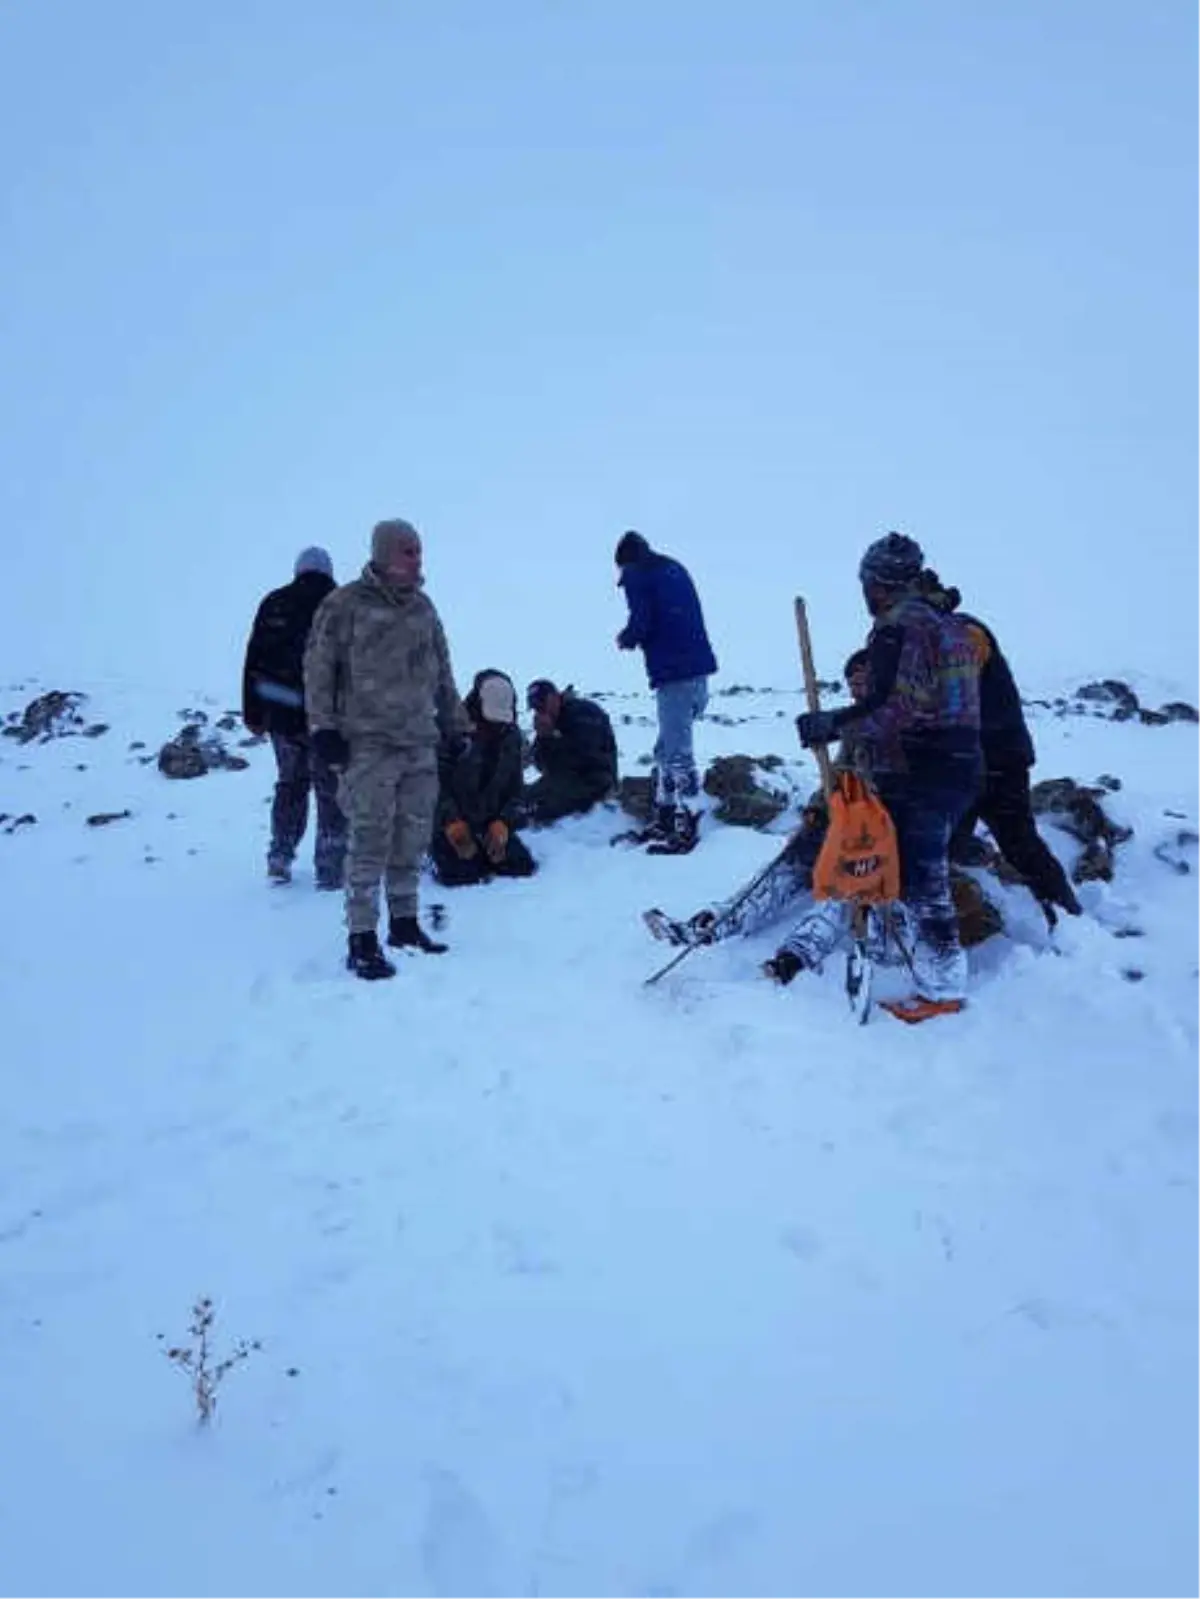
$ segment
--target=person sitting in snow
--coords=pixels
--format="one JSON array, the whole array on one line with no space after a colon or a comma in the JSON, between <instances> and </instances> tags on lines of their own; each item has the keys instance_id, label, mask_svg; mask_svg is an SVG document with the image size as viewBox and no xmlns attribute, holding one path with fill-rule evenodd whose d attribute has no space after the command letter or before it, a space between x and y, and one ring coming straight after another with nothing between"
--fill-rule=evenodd
<instances>
[{"instance_id":1,"label":"person sitting in snow","mask_svg":"<svg viewBox=\"0 0 1200 1599\"><path fill-rule=\"evenodd\" d=\"M867 697L840 710L806 713L796 719L803 746L826 745L851 730L871 746L873 783L895 826L900 853L902 896L914 920L917 936L913 960L915 995L885 1007L907 1023L962 1010L965 1003L967 970L950 889L949 844L952 833L981 792L983 775L978 652L962 618L933 606L922 593L923 552L915 540L894 532L872 543L861 560L859 574L867 607L874 620L867 643L869 682Z\"/></svg>"},{"instance_id":2,"label":"person sitting in snow","mask_svg":"<svg viewBox=\"0 0 1200 1599\"><path fill-rule=\"evenodd\" d=\"M1051 928L1056 924L1055 906L1076 917L1083 911L1064 869L1041 836L1033 814L1029 774L1036 760L1034 745L1024 714L1020 694L1008 663L991 629L977 618L962 611L959 589L942 585L937 573L926 569L921 578L922 593L935 608L959 616L975 643L981 663L980 678L981 741L984 761L984 784L982 793L963 818L950 841L950 858L965 865L983 864L982 847L975 836L976 823L981 819L990 831L1001 856L1021 876L1039 902Z\"/></svg>"},{"instance_id":3,"label":"person sitting in snow","mask_svg":"<svg viewBox=\"0 0 1200 1599\"><path fill-rule=\"evenodd\" d=\"M526 704L533 714L535 735L531 759L541 775L526 791L526 814L531 822L546 825L569 815L582 814L610 796L617 783L618 756L615 736L608 714L595 702L577 695L570 686L561 692L551 680L542 678L529 684Z\"/></svg>"},{"instance_id":4,"label":"person sitting in snow","mask_svg":"<svg viewBox=\"0 0 1200 1599\"><path fill-rule=\"evenodd\" d=\"M330 555L316 546L302 550L295 561L293 582L269 592L259 605L246 649L243 672L243 722L256 737L269 733L277 768L267 860L267 878L276 885L290 883L294 858L307 826L310 789L315 796L317 819L314 859L316 886L334 892L342 887L347 833L346 821L338 802L338 775L310 738L305 706L303 666L306 645L317 609L336 587Z\"/></svg>"},{"instance_id":5,"label":"person sitting in snow","mask_svg":"<svg viewBox=\"0 0 1200 1599\"><path fill-rule=\"evenodd\" d=\"M440 764L440 794L431 849L433 875L445 886L463 886L483 882L494 876L528 877L537 869L535 861L515 830L522 819L524 795L524 753L516 716L516 691L510 678L502 672L488 669L477 674L463 704L473 726L467 747L455 757L444 751Z\"/></svg>"}]
</instances>

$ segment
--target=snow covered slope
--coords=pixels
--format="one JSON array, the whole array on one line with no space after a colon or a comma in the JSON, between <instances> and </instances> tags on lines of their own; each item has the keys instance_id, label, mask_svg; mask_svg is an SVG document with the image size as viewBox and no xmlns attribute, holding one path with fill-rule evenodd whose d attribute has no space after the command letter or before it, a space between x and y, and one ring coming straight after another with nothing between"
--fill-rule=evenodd
<instances>
[{"instance_id":1,"label":"snow covered slope","mask_svg":"<svg viewBox=\"0 0 1200 1599\"><path fill-rule=\"evenodd\" d=\"M607 846L619 819L600 814L530 838L544 866L536 881L446 894L450 956L406 961L393 984L359 985L343 973L340 908L302 873L283 891L262 881L270 750L249 750L250 770L173 783L145 764L194 698L94 684L86 716L111 725L102 736L0 746L3 1036L0 1200L0 1591L31 1594L1174 1594L1196 1591L1196 885L1194 849L1176 836L1197 826L1196 728L1039 719L1040 776L1121 777L1108 809L1135 829L1112 886L1086 885L1087 916L1050 943L1027 895L1006 892L1011 936L978 950L970 1010L922 1028L849 1024L837 973L774 991L755 974L771 940L697 954L654 990L641 981L664 957L638 920L648 904L686 913L763 864L777 839L718 827L691 858L655 861ZM166 1359L202 1293L216 1300L218 1353L243 1338L262 1345L225 1377L213 1426L197 1429L188 1384ZM701 751L794 754L794 695L716 699ZM629 769L651 744L647 701L612 701ZM20 709L40 685L12 685L0 710Z\"/></svg>"}]
</instances>

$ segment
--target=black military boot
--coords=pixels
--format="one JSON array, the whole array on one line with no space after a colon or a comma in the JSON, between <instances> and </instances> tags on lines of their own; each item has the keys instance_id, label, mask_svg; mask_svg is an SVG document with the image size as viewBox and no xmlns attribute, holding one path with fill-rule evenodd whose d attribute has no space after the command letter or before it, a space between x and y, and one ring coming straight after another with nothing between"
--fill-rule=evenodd
<instances>
[{"instance_id":1,"label":"black military boot","mask_svg":"<svg viewBox=\"0 0 1200 1599\"><path fill-rule=\"evenodd\" d=\"M388 945L397 948L412 948L427 954L439 954L447 952L448 944L431 939L420 926L416 915L407 916L391 916L389 923Z\"/></svg>"},{"instance_id":2,"label":"black military boot","mask_svg":"<svg viewBox=\"0 0 1200 1599\"><path fill-rule=\"evenodd\" d=\"M348 943L347 968L360 978L367 980L376 980L390 978L396 974L396 968L384 955L375 932L350 933Z\"/></svg>"}]
</instances>

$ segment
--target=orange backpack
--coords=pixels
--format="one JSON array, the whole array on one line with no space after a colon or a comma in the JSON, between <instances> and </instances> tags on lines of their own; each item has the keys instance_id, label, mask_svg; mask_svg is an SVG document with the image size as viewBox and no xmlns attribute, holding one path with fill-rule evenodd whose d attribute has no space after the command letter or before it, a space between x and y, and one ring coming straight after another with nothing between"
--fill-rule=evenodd
<instances>
[{"instance_id":1,"label":"orange backpack","mask_svg":"<svg viewBox=\"0 0 1200 1599\"><path fill-rule=\"evenodd\" d=\"M813 891L815 899L843 899L862 906L888 903L900 898L900 869L898 845L894 825L886 807L867 783L854 772L839 773L829 801L829 825L813 872Z\"/></svg>"}]
</instances>

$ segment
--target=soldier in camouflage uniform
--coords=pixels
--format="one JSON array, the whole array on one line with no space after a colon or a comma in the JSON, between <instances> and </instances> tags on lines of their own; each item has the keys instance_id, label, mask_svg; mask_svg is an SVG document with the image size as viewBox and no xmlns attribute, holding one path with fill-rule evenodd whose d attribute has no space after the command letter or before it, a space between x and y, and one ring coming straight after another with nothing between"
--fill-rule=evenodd
<instances>
[{"instance_id":1,"label":"soldier in camouflage uniform","mask_svg":"<svg viewBox=\"0 0 1200 1599\"><path fill-rule=\"evenodd\" d=\"M381 878L385 884L389 918L388 944L441 954L446 948L426 936L417 919L419 871L430 841L438 791L438 743L454 748L463 744L470 725L455 685L446 638L435 607L423 591L421 540L410 523L391 519L374 528L370 560L360 578L331 593L316 614L305 657L305 692L313 743L326 761L342 770L341 799L350 826L346 871L346 914L349 937L348 967L362 978L392 977L396 970L380 948L377 932Z\"/></svg>"}]
</instances>

